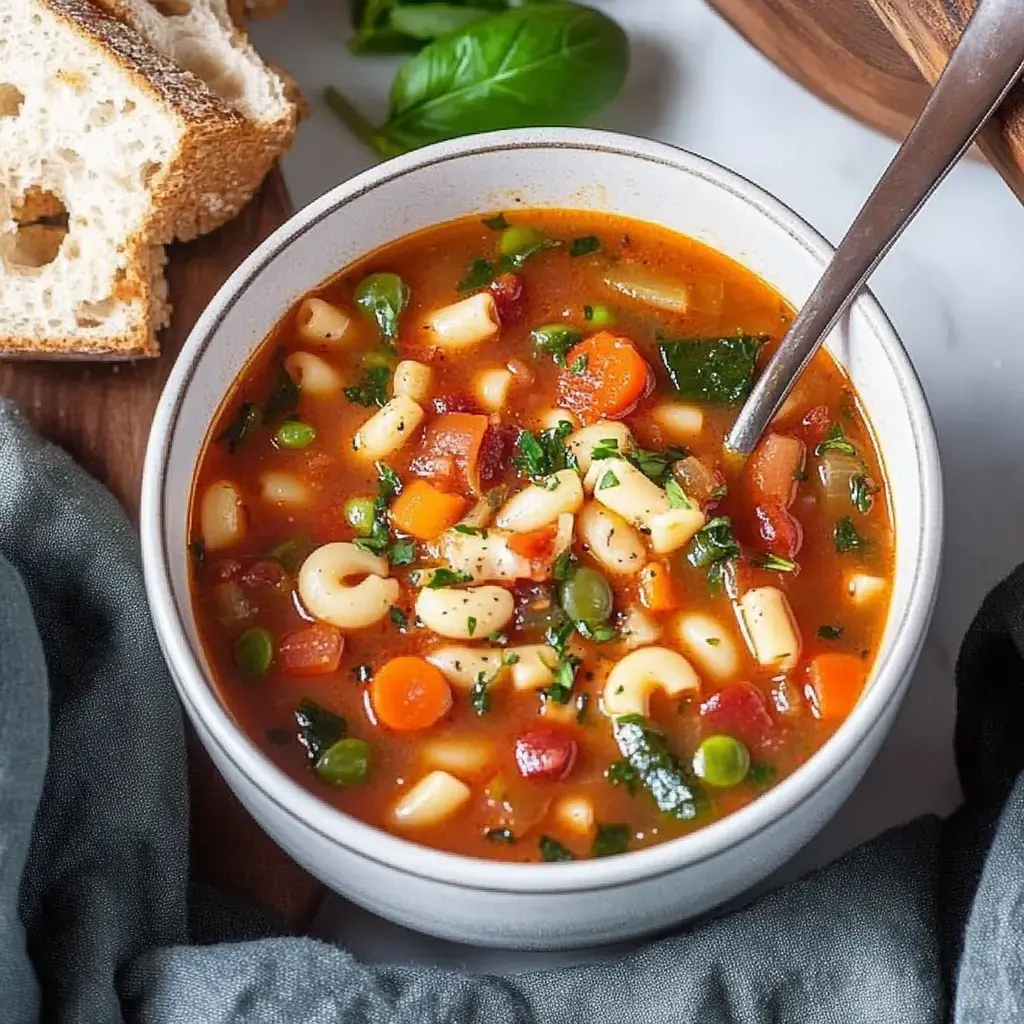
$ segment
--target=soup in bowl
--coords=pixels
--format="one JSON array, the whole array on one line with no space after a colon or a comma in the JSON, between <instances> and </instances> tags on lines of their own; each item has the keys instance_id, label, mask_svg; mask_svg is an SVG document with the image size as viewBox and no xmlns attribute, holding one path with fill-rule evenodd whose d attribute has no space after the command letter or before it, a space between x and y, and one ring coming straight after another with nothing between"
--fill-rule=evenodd
<instances>
[{"instance_id":1,"label":"soup in bowl","mask_svg":"<svg viewBox=\"0 0 1024 1024\"><path fill-rule=\"evenodd\" d=\"M827 250L797 219L733 175L677 151L593 133L520 132L455 143L394 162L332 193L275 236L236 275L197 328L158 416L146 474L146 564L159 630L190 714L228 780L271 835L333 887L401 922L454 938L508 945L581 945L654 929L727 899L769 872L813 833L861 775L896 709L932 606L939 521L934 442L921 396L892 331L867 296L810 365L749 461L728 458L721 443L751 385L816 277ZM333 241L399 198L406 216L342 255ZM614 182L583 205L578 191L588 178ZM552 186L570 159L574 177Z\"/></svg>"}]
</instances>

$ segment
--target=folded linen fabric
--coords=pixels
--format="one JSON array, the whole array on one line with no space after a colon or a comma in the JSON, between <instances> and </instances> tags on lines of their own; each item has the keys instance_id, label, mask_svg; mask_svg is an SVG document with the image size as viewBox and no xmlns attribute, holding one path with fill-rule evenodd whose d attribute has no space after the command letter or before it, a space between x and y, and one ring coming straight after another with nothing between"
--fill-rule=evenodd
<instances>
[{"instance_id":1,"label":"folded linen fabric","mask_svg":"<svg viewBox=\"0 0 1024 1024\"><path fill-rule=\"evenodd\" d=\"M0 1019L6 1023L143 1024L328 1024L556 1024L781 1022L1005 1024L1024 1017L1024 782L1016 778L1024 766L1024 570L1019 570L989 595L964 643L958 668L957 758L967 802L949 821L923 818L871 841L827 868L724 917L695 925L615 962L499 978L422 968L368 967L338 948L308 939L271 936L258 914L242 919L233 905L196 904L188 884L185 749L180 710L146 610L136 537L112 497L59 450L39 439L11 403L0 402Z\"/></svg>"}]
</instances>

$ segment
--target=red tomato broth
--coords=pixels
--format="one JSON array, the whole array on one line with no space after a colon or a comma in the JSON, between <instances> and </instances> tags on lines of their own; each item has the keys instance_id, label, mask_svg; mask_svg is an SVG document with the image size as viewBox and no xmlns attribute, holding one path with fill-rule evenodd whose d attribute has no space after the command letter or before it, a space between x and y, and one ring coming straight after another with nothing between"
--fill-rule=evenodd
<instances>
[{"instance_id":1,"label":"red tomato broth","mask_svg":"<svg viewBox=\"0 0 1024 1024\"><path fill-rule=\"evenodd\" d=\"M885 489L875 494L868 514L826 503L819 483L813 442L807 445L805 473L789 510L803 526L797 573L771 571L740 561L736 574L740 587L774 586L786 594L803 639L800 661L788 674L758 665L746 648L727 594L709 586L707 572L687 564L686 546L668 556L649 556L669 569L677 610L646 614L663 627L662 646L675 646L667 624L678 611L704 610L725 627L739 649L742 669L731 683L749 683L764 695L775 729L769 741L749 751L758 771L733 788L705 787L709 807L691 822L661 814L642 787L634 793L604 777L608 767L622 757L599 703L604 678L623 649L579 640L586 656L572 692L590 699L581 725L573 702L563 706L504 684L489 688L490 709L479 715L466 691L455 688L449 715L425 732L394 733L377 724L359 666L376 669L400 655L423 655L434 647L478 643L438 638L413 625L416 589L397 566L405 628L388 617L369 628L345 632L339 669L322 675L285 674L277 660L261 678L246 677L236 667L232 647L241 630L258 624L279 642L314 622L293 592L295 564L283 585L263 585L267 572L244 574L286 541L298 540L286 562L323 543L357 538L344 513L346 499L378 495L377 471L350 447L354 432L376 411L344 400L301 394L297 412L318 434L308 449L290 450L273 444L273 424L254 429L235 452L217 440L244 402L263 402L273 389L280 351L311 351L333 365L347 386L362 378L361 358L382 349L374 322L354 311L356 340L343 346L301 341L293 310L275 330L241 375L220 411L201 458L192 499L192 537L201 539L200 499L210 482L227 478L238 484L248 510L245 540L193 564L193 594L199 626L220 694L241 728L282 769L325 801L363 820L438 848L494 860L537 861L539 836L550 835L580 858L588 855L591 839L568 830L550 814L555 802L566 795L590 798L598 824L626 823L632 850L683 834L746 804L809 758L841 723L819 719L804 694L808 663L818 653L847 652L862 657L866 674L877 652L886 617L895 543ZM495 257L498 235L475 217L445 224L398 241L358 261L315 294L353 312L353 288L369 273L392 270L410 286L411 299L401 318L397 358L422 360L433 368L433 380L422 432L445 410L478 412L471 380L476 369L518 359L535 378L526 386L514 384L500 425L537 430L537 415L555 406L560 370L548 355L534 355L529 331L540 324L568 322L586 336L605 330L630 339L653 369L657 386L623 419L641 446L662 450L673 440L650 418L650 410L671 393L654 349L656 337L719 337L737 332L768 335L761 365L793 314L785 302L754 274L700 243L648 224L583 211L510 211L510 222L539 228L557 240L595 234L612 255L681 281L719 279L725 284L722 307L673 315L616 294L598 280L604 255L570 258L564 247L534 254L517 273L522 280L512 324L467 355L431 351L429 334L417 326L427 313L462 298L456 287L473 259ZM493 765L463 777L473 795L458 815L443 824L406 831L390 823L387 810L424 773L423 744L445 737L475 737L493 744ZM844 430L876 486L885 482L867 423L846 377L823 351L814 358L797 389L798 401L777 424L781 433L804 437L801 418L823 405ZM293 714L304 697L345 718L349 734L372 744L373 769L363 785L334 786L318 780L297 737ZM744 552L763 551L744 469L722 461L722 441L737 407L702 403L703 430L686 448L723 474L729 491L707 516L729 516ZM698 670L703 682L699 697L673 702L656 693L650 717L685 764L708 729L698 706L723 686ZM516 737L552 726L575 741L576 751L565 779L522 778L516 766ZM302 508L280 507L260 499L259 475L268 469L292 473L308 485L312 497ZM887 581L882 598L858 607L845 592L847 576L857 568ZM606 575L618 610L639 605L638 578ZM842 516L850 516L866 544L843 554L836 552L832 529ZM385 460L405 484L417 479L408 469L419 448L414 440ZM610 305L618 318L610 327L587 326L584 304ZM580 564L601 569L577 536L572 549ZM499 481L524 487L507 461ZM432 479L435 486L478 500L450 481ZM781 714L773 695L785 689L791 708ZM516 835L512 844L486 832L507 827ZM839 637L819 636L819 627L842 627ZM541 642L534 633L513 638L513 643Z\"/></svg>"}]
</instances>

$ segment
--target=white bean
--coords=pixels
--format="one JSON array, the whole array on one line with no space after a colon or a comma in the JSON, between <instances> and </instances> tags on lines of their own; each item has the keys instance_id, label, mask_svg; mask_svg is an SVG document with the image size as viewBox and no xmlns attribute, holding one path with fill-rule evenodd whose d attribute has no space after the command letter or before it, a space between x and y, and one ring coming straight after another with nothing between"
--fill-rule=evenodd
<instances>
[{"instance_id":1,"label":"white bean","mask_svg":"<svg viewBox=\"0 0 1024 1024\"><path fill-rule=\"evenodd\" d=\"M284 359L284 366L286 371L299 387L304 395L323 396L340 394L343 386L343 379L336 369L322 358L311 353L299 351L291 353Z\"/></svg>"},{"instance_id":2,"label":"white bean","mask_svg":"<svg viewBox=\"0 0 1024 1024\"><path fill-rule=\"evenodd\" d=\"M425 326L430 333L432 342L439 347L450 350L458 350L474 346L492 337L499 329L497 312L493 297L489 291L482 291L463 300L434 311L426 317Z\"/></svg>"},{"instance_id":3,"label":"white bean","mask_svg":"<svg viewBox=\"0 0 1024 1024\"><path fill-rule=\"evenodd\" d=\"M621 422L603 420L576 431L566 440L567 447L575 457L579 468L580 474L585 477L591 468L593 460L593 450L602 441L615 442L615 450L623 455L629 452L634 446L633 438L627 426ZM606 449L612 447L607 444L601 446Z\"/></svg>"},{"instance_id":4,"label":"white bean","mask_svg":"<svg viewBox=\"0 0 1024 1024\"><path fill-rule=\"evenodd\" d=\"M296 475L279 471L271 470L261 473L259 478L261 498L267 503L292 507L303 507L312 504L313 495L309 486Z\"/></svg>"},{"instance_id":5,"label":"white bean","mask_svg":"<svg viewBox=\"0 0 1024 1024\"><path fill-rule=\"evenodd\" d=\"M760 664L786 670L793 668L799 660L802 645L799 630L787 598L779 589L772 587L762 587L749 590L740 599L737 611L740 624L751 652Z\"/></svg>"},{"instance_id":6,"label":"white bean","mask_svg":"<svg viewBox=\"0 0 1024 1024\"><path fill-rule=\"evenodd\" d=\"M580 424L577 416L571 411L560 408L543 410L536 418L535 423L537 429L554 429L564 422L569 423L572 429L578 430Z\"/></svg>"},{"instance_id":7,"label":"white bean","mask_svg":"<svg viewBox=\"0 0 1024 1024\"><path fill-rule=\"evenodd\" d=\"M680 646L699 666L704 674L721 682L737 677L740 667L739 651L731 633L713 616L700 612L691 612L677 616L672 627L676 639Z\"/></svg>"},{"instance_id":8,"label":"white bean","mask_svg":"<svg viewBox=\"0 0 1024 1024\"><path fill-rule=\"evenodd\" d=\"M560 798L552 808L552 817L567 830L581 836L590 836L594 831L596 818L593 804L590 799L582 795L571 795Z\"/></svg>"},{"instance_id":9,"label":"white bean","mask_svg":"<svg viewBox=\"0 0 1024 1024\"><path fill-rule=\"evenodd\" d=\"M495 763L497 754L494 742L482 737L470 736L430 738L420 743L419 750L420 759L425 766L431 769L441 770L463 780L476 778Z\"/></svg>"},{"instance_id":10,"label":"white bean","mask_svg":"<svg viewBox=\"0 0 1024 1024\"><path fill-rule=\"evenodd\" d=\"M656 513L650 517L647 524L650 531L650 541L652 550L659 554L668 554L686 545L705 524L705 516L696 503L691 503L691 508L671 508L666 511Z\"/></svg>"},{"instance_id":11,"label":"white bean","mask_svg":"<svg viewBox=\"0 0 1024 1024\"><path fill-rule=\"evenodd\" d=\"M590 554L606 569L617 574L633 574L646 562L647 554L641 534L622 518L592 500L583 506L577 521L579 535Z\"/></svg>"},{"instance_id":12,"label":"white bean","mask_svg":"<svg viewBox=\"0 0 1024 1024\"><path fill-rule=\"evenodd\" d=\"M671 440L691 440L699 436L703 429L703 412L699 407L676 403L661 403L653 408L650 415L654 421Z\"/></svg>"},{"instance_id":13,"label":"white bean","mask_svg":"<svg viewBox=\"0 0 1024 1024\"><path fill-rule=\"evenodd\" d=\"M344 629L365 628L383 619L398 599L400 588L397 580L388 578L388 564L386 559L346 542L332 542L319 547L310 554L300 568L297 584L300 599L307 610L315 617ZM356 575L365 575L359 583L351 585L345 581Z\"/></svg>"},{"instance_id":14,"label":"white bean","mask_svg":"<svg viewBox=\"0 0 1024 1024\"><path fill-rule=\"evenodd\" d=\"M515 646L508 649L509 660L516 659L510 669L513 687L517 690L534 690L548 686L554 681L553 670L558 661L558 655L552 647L542 644Z\"/></svg>"},{"instance_id":15,"label":"white bean","mask_svg":"<svg viewBox=\"0 0 1024 1024\"><path fill-rule=\"evenodd\" d=\"M247 511L239 488L230 480L219 480L209 485L204 492L200 512L200 525L205 549L210 552L221 550L239 543L244 539L247 529Z\"/></svg>"},{"instance_id":16,"label":"white bean","mask_svg":"<svg viewBox=\"0 0 1024 1024\"><path fill-rule=\"evenodd\" d=\"M378 460L391 455L414 437L424 417L424 412L421 406L414 401L403 396L395 396L360 427L353 440L353 448L369 459Z\"/></svg>"},{"instance_id":17,"label":"white bean","mask_svg":"<svg viewBox=\"0 0 1024 1024\"><path fill-rule=\"evenodd\" d=\"M464 640L475 638L480 639L502 630L514 615L514 600L510 592L499 586L481 586L461 590L453 588L424 589L420 591L415 604L416 614L426 628L442 637Z\"/></svg>"},{"instance_id":18,"label":"white bean","mask_svg":"<svg viewBox=\"0 0 1024 1024\"><path fill-rule=\"evenodd\" d=\"M330 303L315 297L306 297L301 303L298 310L296 320L299 335L303 340L311 342L337 343L345 339L352 327L352 319L347 313Z\"/></svg>"},{"instance_id":19,"label":"white bean","mask_svg":"<svg viewBox=\"0 0 1024 1024\"><path fill-rule=\"evenodd\" d=\"M403 360L397 364L394 374L392 390L394 395L404 397L421 404L429 397L432 380L432 369L428 365L412 360Z\"/></svg>"},{"instance_id":20,"label":"white bean","mask_svg":"<svg viewBox=\"0 0 1024 1024\"><path fill-rule=\"evenodd\" d=\"M497 412L505 408L513 380L513 374L505 368L492 368L478 371L473 382L473 390L482 409L489 412Z\"/></svg>"},{"instance_id":21,"label":"white bean","mask_svg":"<svg viewBox=\"0 0 1024 1024\"><path fill-rule=\"evenodd\" d=\"M887 592L888 586L886 579L862 573L854 573L846 580L846 590L854 604L863 605L881 598Z\"/></svg>"},{"instance_id":22,"label":"white bean","mask_svg":"<svg viewBox=\"0 0 1024 1024\"><path fill-rule=\"evenodd\" d=\"M445 771L435 770L423 777L403 795L391 809L390 816L393 825L405 828L423 828L437 825L455 816L470 799L472 792L466 784Z\"/></svg>"},{"instance_id":23,"label":"white bean","mask_svg":"<svg viewBox=\"0 0 1024 1024\"><path fill-rule=\"evenodd\" d=\"M632 524L644 529L650 529L653 515L669 511L669 502L666 493L624 458L598 460L592 464L584 482L584 489L592 492L595 499Z\"/></svg>"},{"instance_id":24,"label":"white bean","mask_svg":"<svg viewBox=\"0 0 1024 1024\"><path fill-rule=\"evenodd\" d=\"M628 654L617 663L608 675L603 692L603 705L605 713L611 716L635 714L648 718L650 711L650 699L655 690L659 690L672 698L689 691L699 691L701 681L687 659L677 652L665 647L645 647Z\"/></svg>"},{"instance_id":25,"label":"white bean","mask_svg":"<svg viewBox=\"0 0 1024 1024\"><path fill-rule=\"evenodd\" d=\"M583 504L583 491L579 476L574 470L566 469L556 473L547 481L554 483L553 487L537 484L531 484L508 500L498 513L495 520L498 527L520 533L535 530L557 521L561 514L575 514Z\"/></svg>"},{"instance_id":26,"label":"white bean","mask_svg":"<svg viewBox=\"0 0 1024 1024\"><path fill-rule=\"evenodd\" d=\"M503 662L504 651L480 648L447 646L431 650L424 658L439 669L450 684L462 690L470 691L482 675L493 684L503 679L507 672Z\"/></svg>"}]
</instances>

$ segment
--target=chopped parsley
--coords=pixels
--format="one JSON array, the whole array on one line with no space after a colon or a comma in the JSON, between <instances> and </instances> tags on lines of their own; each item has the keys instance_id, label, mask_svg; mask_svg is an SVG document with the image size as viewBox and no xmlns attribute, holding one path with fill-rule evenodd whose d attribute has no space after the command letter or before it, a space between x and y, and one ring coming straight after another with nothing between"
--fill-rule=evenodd
<instances>
[{"instance_id":1,"label":"chopped parsley","mask_svg":"<svg viewBox=\"0 0 1024 1024\"><path fill-rule=\"evenodd\" d=\"M287 414L295 411L298 407L300 396L300 388L287 371L284 365L282 353L278 352L274 388L264 405L263 412L267 418Z\"/></svg>"},{"instance_id":2,"label":"chopped parsley","mask_svg":"<svg viewBox=\"0 0 1024 1024\"><path fill-rule=\"evenodd\" d=\"M488 261L478 257L471 262L464 277L458 283L457 288L459 292L471 292L487 286L494 280L494 266Z\"/></svg>"},{"instance_id":3,"label":"chopped parsley","mask_svg":"<svg viewBox=\"0 0 1024 1024\"><path fill-rule=\"evenodd\" d=\"M705 643L710 646L718 646L721 642L721 638L717 637L705 637Z\"/></svg>"},{"instance_id":4,"label":"chopped parsley","mask_svg":"<svg viewBox=\"0 0 1024 1024\"><path fill-rule=\"evenodd\" d=\"M544 429L537 436L527 430L521 430L517 440L518 453L513 459L514 464L527 476L534 480L542 480L565 468L576 468L576 460L572 453L566 448L565 439L572 431L572 425L567 421L561 421L555 427Z\"/></svg>"},{"instance_id":5,"label":"chopped parsley","mask_svg":"<svg viewBox=\"0 0 1024 1024\"><path fill-rule=\"evenodd\" d=\"M481 716L491 710L491 697L489 687L494 678L489 676L482 670L478 675L470 691L470 702L477 715Z\"/></svg>"},{"instance_id":6,"label":"chopped parsley","mask_svg":"<svg viewBox=\"0 0 1024 1024\"><path fill-rule=\"evenodd\" d=\"M469 616L467 619L467 632L470 637L474 635L477 625L477 618L473 616Z\"/></svg>"},{"instance_id":7,"label":"chopped parsley","mask_svg":"<svg viewBox=\"0 0 1024 1024\"><path fill-rule=\"evenodd\" d=\"M392 623L403 632L407 624L407 617L405 613L396 606L392 606L389 612L389 616Z\"/></svg>"},{"instance_id":8,"label":"chopped parsley","mask_svg":"<svg viewBox=\"0 0 1024 1024\"><path fill-rule=\"evenodd\" d=\"M459 571L454 571L445 567L440 567L433 570L430 578L426 585L426 589L439 589L472 581L472 576L467 573Z\"/></svg>"},{"instance_id":9,"label":"chopped parsley","mask_svg":"<svg viewBox=\"0 0 1024 1024\"><path fill-rule=\"evenodd\" d=\"M344 397L348 402L366 407L383 406L389 401L387 391L390 378L390 369L386 366L376 366L367 370L362 379L355 385L343 389Z\"/></svg>"},{"instance_id":10,"label":"chopped parsley","mask_svg":"<svg viewBox=\"0 0 1024 1024\"><path fill-rule=\"evenodd\" d=\"M574 623L576 631L585 638L598 643L603 643L619 639L619 633L615 628L607 624L600 623L596 624L592 624L581 620Z\"/></svg>"},{"instance_id":11,"label":"chopped parsley","mask_svg":"<svg viewBox=\"0 0 1024 1024\"><path fill-rule=\"evenodd\" d=\"M761 569L782 572L787 572L791 573L796 572L798 567L796 562L770 553L764 553L751 560L756 567Z\"/></svg>"},{"instance_id":12,"label":"chopped parsley","mask_svg":"<svg viewBox=\"0 0 1024 1024\"><path fill-rule=\"evenodd\" d=\"M634 449L626 455L627 459L646 476L654 482L660 485L664 482L673 463L688 456L687 449L681 446L672 445L663 451L656 451L639 448Z\"/></svg>"},{"instance_id":13,"label":"chopped parsley","mask_svg":"<svg viewBox=\"0 0 1024 1024\"><path fill-rule=\"evenodd\" d=\"M376 462L379 492L373 506L373 522L368 536L359 538L354 542L358 547L379 554L385 552L391 543L391 537L388 516L388 505L401 490L401 482L396 473L388 466L381 462ZM397 542L391 549L398 548L401 542Z\"/></svg>"},{"instance_id":14,"label":"chopped parsley","mask_svg":"<svg viewBox=\"0 0 1024 1024\"><path fill-rule=\"evenodd\" d=\"M511 226L503 212L497 215L489 218L482 219L482 224L489 229L495 231L502 231Z\"/></svg>"},{"instance_id":15,"label":"chopped parsley","mask_svg":"<svg viewBox=\"0 0 1024 1024\"><path fill-rule=\"evenodd\" d=\"M844 631L842 626L827 624L818 627L817 634L821 639L835 640L840 638Z\"/></svg>"},{"instance_id":16,"label":"chopped parsley","mask_svg":"<svg viewBox=\"0 0 1024 1024\"><path fill-rule=\"evenodd\" d=\"M569 255L574 258L590 254L601 250L601 243L598 237L593 235L574 238L570 244L569 249Z\"/></svg>"},{"instance_id":17,"label":"chopped parsley","mask_svg":"<svg viewBox=\"0 0 1024 1024\"><path fill-rule=\"evenodd\" d=\"M508 844L512 844L517 840L514 834L508 827L488 828L484 834L488 841Z\"/></svg>"},{"instance_id":18,"label":"chopped parsley","mask_svg":"<svg viewBox=\"0 0 1024 1024\"><path fill-rule=\"evenodd\" d=\"M686 495L678 481L673 477L669 477L666 481L665 486L666 493L668 497L670 508L679 508L689 510L693 510L693 504Z\"/></svg>"},{"instance_id":19,"label":"chopped parsley","mask_svg":"<svg viewBox=\"0 0 1024 1024\"><path fill-rule=\"evenodd\" d=\"M540 353L550 354L556 365L565 366L567 353L582 339L582 332L575 328L564 324L548 324L531 330L531 340L535 350Z\"/></svg>"},{"instance_id":20,"label":"chopped parsley","mask_svg":"<svg viewBox=\"0 0 1024 1024\"><path fill-rule=\"evenodd\" d=\"M598 825L591 849L592 855L597 858L622 854L628 851L630 832L628 825L620 823L614 824Z\"/></svg>"},{"instance_id":21,"label":"chopped parsley","mask_svg":"<svg viewBox=\"0 0 1024 1024\"><path fill-rule=\"evenodd\" d=\"M879 488L871 485L866 475L858 474L850 477L849 483L851 503L862 514L867 514L871 509L873 502L872 496L878 492Z\"/></svg>"},{"instance_id":22,"label":"chopped parsley","mask_svg":"<svg viewBox=\"0 0 1024 1024\"><path fill-rule=\"evenodd\" d=\"M832 422L824 440L815 447L814 452L816 456L820 456L829 451L838 451L850 455L857 455L856 446L846 438L843 426L837 422Z\"/></svg>"},{"instance_id":23,"label":"chopped parsley","mask_svg":"<svg viewBox=\"0 0 1024 1024\"><path fill-rule=\"evenodd\" d=\"M216 440L226 443L229 451L233 453L241 447L249 433L254 429L259 426L262 420L261 411L258 405L252 402L245 402L240 405L231 421Z\"/></svg>"},{"instance_id":24,"label":"chopped parsley","mask_svg":"<svg viewBox=\"0 0 1024 1024\"><path fill-rule=\"evenodd\" d=\"M508 667L515 665L520 661L520 654L511 651L503 653L502 658L502 665ZM504 637L504 642L507 642L507 637Z\"/></svg>"},{"instance_id":25,"label":"chopped parsley","mask_svg":"<svg viewBox=\"0 0 1024 1024\"><path fill-rule=\"evenodd\" d=\"M576 560L570 549L567 549L558 555L553 564L552 572L554 579L561 581L567 580L574 574L576 567Z\"/></svg>"},{"instance_id":26,"label":"chopped parsley","mask_svg":"<svg viewBox=\"0 0 1024 1024\"><path fill-rule=\"evenodd\" d=\"M598 483L597 490L604 490L616 487L620 485L620 481L613 471L609 470L603 474Z\"/></svg>"},{"instance_id":27,"label":"chopped parsley","mask_svg":"<svg viewBox=\"0 0 1024 1024\"><path fill-rule=\"evenodd\" d=\"M400 540L393 543L390 547L388 553L389 560L392 565L397 566L409 565L414 561L415 555L415 543L410 540Z\"/></svg>"},{"instance_id":28,"label":"chopped parsley","mask_svg":"<svg viewBox=\"0 0 1024 1024\"><path fill-rule=\"evenodd\" d=\"M774 781L777 771L773 765L765 763L755 763L750 766L747 777L750 782L756 787L760 789L766 788Z\"/></svg>"},{"instance_id":29,"label":"chopped parsley","mask_svg":"<svg viewBox=\"0 0 1024 1024\"><path fill-rule=\"evenodd\" d=\"M624 758L610 764L604 774L606 778L612 785L624 787L630 795L635 794L640 782L639 774L629 761Z\"/></svg>"},{"instance_id":30,"label":"chopped parsley","mask_svg":"<svg viewBox=\"0 0 1024 1024\"><path fill-rule=\"evenodd\" d=\"M552 670L554 678L552 684L545 690L548 698L559 704L567 704L571 698L577 672L583 660L575 655L562 655Z\"/></svg>"},{"instance_id":31,"label":"chopped parsley","mask_svg":"<svg viewBox=\"0 0 1024 1024\"><path fill-rule=\"evenodd\" d=\"M539 848L542 861L547 862L562 862L575 860L575 856L569 849L559 842L551 837L546 835L542 835L539 840Z\"/></svg>"},{"instance_id":32,"label":"chopped parsley","mask_svg":"<svg viewBox=\"0 0 1024 1024\"><path fill-rule=\"evenodd\" d=\"M840 553L846 553L863 545L864 540L855 527L849 516L839 519L834 528L833 535L835 550Z\"/></svg>"},{"instance_id":33,"label":"chopped parsley","mask_svg":"<svg viewBox=\"0 0 1024 1024\"><path fill-rule=\"evenodd\" d=\"M617 438L606 438L598 441L591 450L591 461L598 461L619 456L619 447Z\"/></svg>"},{"instance_id":34,"label":"chopped parsley","mask_svg":"<svg viewBox=\"0 0 1024 1024\"><path fill-rule=\"evenodd\" d=\"M693 567L708 569L708 579L713 583L719 582L726 562L740 555L740 547L732 532L731 520L727 517L716 517L708 522L692 539L686 558Z\"/></svg>"},{"instance_id":35,"label":"chopped parsley","mask_svg":"<svg viewBox=\"0 0 1024 1024\"><path fill-rule=\"evenodd\" d=\"M377 471L380 496L389 501L399 494L402 487L400 479L393 469L383 462L378 461L374 464Z\"/></svg>"},{"instance_id":36,"label":"chopped parsley","mask_svg":"<svg viewBox=\"0 0 1024 1024\"><path fill-rule=\"evenodd\" d=\"M577 375L581 375L586 371L588 364L588 356L584 353L577 357L569 366L570 371Z\"/></svg>"}]
</instances>

